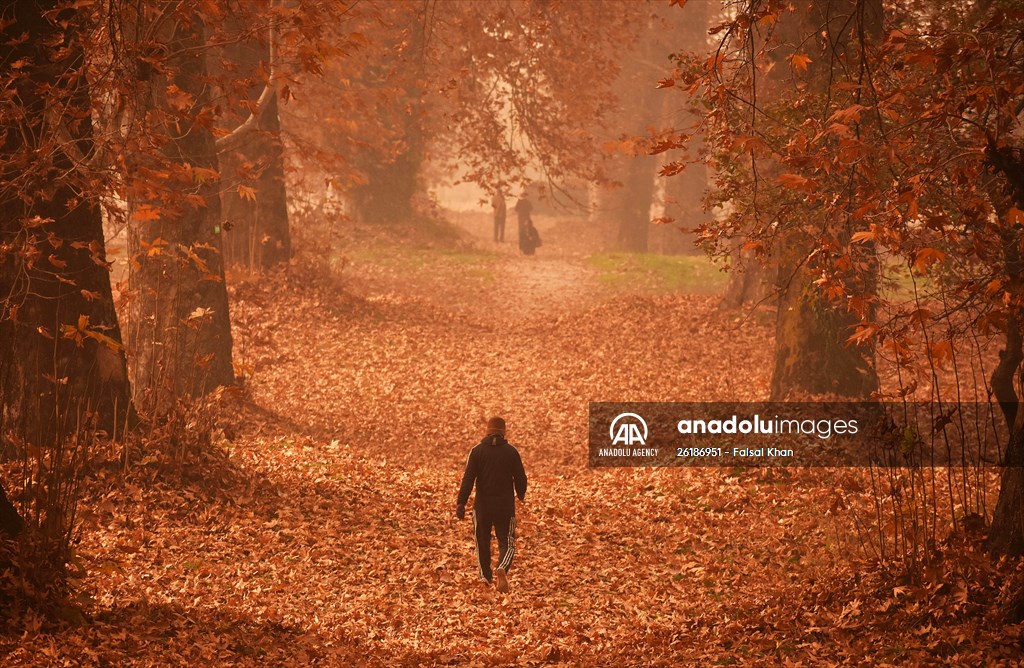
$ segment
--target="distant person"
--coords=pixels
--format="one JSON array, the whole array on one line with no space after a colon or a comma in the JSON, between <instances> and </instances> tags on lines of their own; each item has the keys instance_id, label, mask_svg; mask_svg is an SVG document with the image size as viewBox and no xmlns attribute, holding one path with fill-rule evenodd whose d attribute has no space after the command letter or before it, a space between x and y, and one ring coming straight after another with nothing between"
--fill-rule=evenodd
<instances>
[{"instance_id":1,"label":"distant person","mask_svg":"<svg viewBox=\"0 0 1024 668\"><path fill-rule=\"evenodd\" d=\"M491 532L493 528L498 541L499 553L498 565L493 574L498 591L505 593L509 590L507 574L512 564L515 552L515 497L524 502L527 486L527 479L519 451L505 439L506 425L502 417L493 417L488 420L484 439L471 450L466 465L457 499L456 515L459 520L464 520L467 502L475 484L476 492L473 510L474 532L481 579L489 585L492 581L491 550Z\"/></svg>"},{"instance_id":2,"label":"distant person","mask_svg":"<svg viewBox=\"0 0 1024 668\"><path fill-rule=\"evenodd\" d=\"M506 219L506 204L504 194L500 190L494 193L492 204L494 211L494 241L501 244L504 240L504 235Z\"/></svg>"},{"instance_id":3,"label":"distant person","mask_svg":"<svg viewBox=\"0 0 1024 668\"><path fill-rule=\"evenodd\" d=\"M525 255L534 255L535 250L542 245L541 239L538 231L534 225L531 217L527 217L526 221L519 229L519 245L521 252Z\"/></svg>"},{"instance_id":4,"label":"distant person","mask_svg":"<svg viewBox=\"0 0 1024 668\"><path fill-rule=\"evenodd\" d=\"M526 221L530 219L533 207L525 192L523 192L520 197L515 206L515 210L518 218L518 222L520 230L526 223Z\"/></svg>"}]
</instances>

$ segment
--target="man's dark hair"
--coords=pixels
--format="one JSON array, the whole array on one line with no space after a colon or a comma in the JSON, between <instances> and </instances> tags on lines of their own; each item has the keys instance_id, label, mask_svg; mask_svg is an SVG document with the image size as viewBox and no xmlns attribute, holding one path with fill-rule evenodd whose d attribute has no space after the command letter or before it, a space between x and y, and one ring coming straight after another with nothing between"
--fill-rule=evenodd
<instances>
[{"instance_id":1,"label":"man's dark hair","mask_svg":"<svg viewBox=\"0 0 1024 668\"><path fill-rule=\"evenodd\" d=\"M506 429L506 424L503 418L495 416L490 418L487 422L487 429L488 433L504 433Z\"/></svg>"}]
</instances>

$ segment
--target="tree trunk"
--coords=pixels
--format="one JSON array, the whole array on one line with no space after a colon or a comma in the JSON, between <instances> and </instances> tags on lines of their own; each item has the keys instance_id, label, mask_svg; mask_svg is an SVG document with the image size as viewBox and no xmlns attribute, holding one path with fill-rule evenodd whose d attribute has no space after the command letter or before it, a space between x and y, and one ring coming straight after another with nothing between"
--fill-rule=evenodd
<instances>
[{"instance_id":1,"label":"tree trunk","mask_svg":"<svg viewBox=\"0 0 1024 668\"><path fill-rule=\"evenodd\" d=\"M756 304L764 300L769 300L774 305L775 299L769 299L774 291L775 277L773 273L777 268L773 266L766 265L757 258L743 251L741 246L732 251L729 272L729 281L719 308L728 310L740 308L747 305Z\"/></svg>"},{"instance_id":2,"label":"tree trunk","mask_svg":"<svg viewBox=\"0 0 1024 668\"><path fill-rule=\"evenodd\" d=\"M182 15L180 10L165 26L167 51L176 55L163 64L167 74L152 74L152 80L144 83L141 104L149 135L161 146L161 155L138 158L142 164L134 164L129 235L129 251L132 263L129 285L133 293L128 324L131 367L138 397L147 411L158 414L168 411L177 399L196 397L216 387L233 383L232 345L219 230L221 220L215 142L209 126L203 23L197 15ZM185 94L174 99L167 93L175 87Z\"/></svg>"},{"instance_id":3,"label":"tree trunk","mask_svg":"<svg viewBox=\"0 0 1024 668\"><path fill-rule=\"evenodd\" d=\"M367 181L364 185L356 187L353 192L353 201L357 218L366 223L401 223L411 221L414 213L413 198L421 189L420 174L424 157L424 148L419 116L411 114L404 119L405 147L400 153L392 158L366 165L364 169ZM412 97L416 93L411 91L408 96Z\"/></svg>"},{"instance_id":4,"label":"tree trunk","mask_svg":"<svg viewBox=\"0 0 1024 668\"><path fill-rule=\"evenodd\" d=\"M0 320L0 392L2 431L36 445L52 445L91 425L112 433L122 423L129 408L129 387L119 327L114 309L99 208L88 192L90 176L80 172L68 151L89 155L93 145L89 98L84 77L78 75L84 65L80 46L76 41L73 10L48 19L58 2L20 4L5 35L27 35L27 39L0 42L0 77L25 115L4 114L1 181L5 186L0 195L0 290L4 298ZM27 72L15 73L8 64L30 62ZM60 119L47 110L62 109Z\"/></svg>"},{"instance_id":5,"label":"tree trunk","mask_svg":"<svg viewBox=\"0 0 1024 668\"><path fill-rule=\"evenodd\" d=\"M780 400L794 393L831 393L849 397L865 397L878 388L878 379L872 363L873 350L846 344L860 318L816 295L812 282L814 278L803 265L805 250L811 247L811 241L805 232L796 230L780 240L778 277L779 303L777 312L775 365L771 382L771 399ZM862 31L875 40L881 31L881 0L804 0L798 7L796 17L781 21L780 34L785 35L786 47L776 51L777 64L773 69L780 73L789 69L782 59L795 52L795 44L808 49L813 42L802 37L828 31L833 43L815 54L809 69L810 86L826 90L831 80L834 58L847 52L853 40ZM766 77L770 95L775 95L784 82L780 75ZM850 280L861 280L864 289L874 291L877 277L851 277ZM831 226L848 225L839 221L825 221ZM849 229L837 236L846 237L848 247ZM868 264L875 265L873 258L864 258Z\"/></svg>"},{"instance_id":6,"label":"tree trunk","mask_svg":"<svg viewBox=\"0 0 1024 668\"><path fill-rule=\"evenodd\" d=\"M1016 380L1024 355L1020 326L1015 316L1011 316L1007 322L1006 348L1000 352L1000 362L992 374L991 387L1004 412L1011 434L1004 457L1000 488L988 540L988 549L997 554L1018 555L1024 554L1024 427L1018 426L1019 399L1016 393ZM1008 270L1018 283L1022 267L1017 249L1019 241L1007 242Z\"/></svg>"},{"instance_id":7,"label":"tree trunk","mask_svg":"<svg viewBox=\"0 0 1024 668\"><path fill-rule=\"evenodd\" d=\"M1024 477L1024 429L1018 428L1013 431L1005 453L1000 488L988 540L988 549L995 553L1018 556L1024 554Z\"/></svg>"},{"instance_id":8,"label":"tree trunk","mask_svg":"<svg viewBox=\"0 0 1024 668\"><path fill-rule=\"evenodd\" d=\"M674 223L652 226L650 242L651 250L664 254L698 255L702 252L695 244L696 235L681 228L692 229L705 220L704 199L708 184L708 168L699 157L704 144L702 135L694 134L686 150L693 161L681 173L662 179L664 207L663 216L673 219ZM670 34L672 38L671 51L705 50L713 4L706 2L693 2L670 14L675 22ZM672 89L660 93L664 100L662 114L666 126L674 126L692 130L697 120L687 107L680 105L679 91Z\"/></svg>"},{"instance_id":9,"label":"tree trunk","mask_svg":"<svg viewBox=\"0 0 1024 668\"><path fill-rule=\"evenodd\" d=\"M24 527L24 522L17 509L10 501L2 485L0 485L0 533L9 538L14 538L21 532Z\"/></svg>"},{"instance_id":10,"label":"tree trunk","mask_svg":"<svg viewBox=\"0 0 1024 668\"><path fill-rule=\"evenodd\" d=\"M280 137L277 96L274 94L260 119L258 127L259 134L254 136L237 151L225 151L219 154L220 164L225 180L221 198L224 224L223 233L225 261L229 266L241 266L253 270L267 270L290 259L292 254L288 214L283 149ZM253 191L254 195L250 197L239 192L240 185Z\"/></svg>"},{"instance_id":11,"label":"tree trunk","mask_svg":"<svg viewBox=\"0 0 1024 668\"><path fill-rule=\"evenodd\" d=\"M389 85L387 80L396 66L402 76L414 75L404 85L405 108L401 113L401 146L394 155L383 156L372 152L361 166L366 182L353 188L351 194L355 218L366 223L407 223L412 221L415 212L414 196L423 191L421 176L425 155L424 117L425 93L420 86L426 77L428 30L434 13L427 13L425 6L416 14L409 31L409 45L402 55L396 55L394 61L370 68L369 79L379 78L380 85ZM410 59L406 61L404 53L409 53Z\"/></svg>"},{"instance_id":12,"label":"tree trunk","mask_svg":"<svg viewBox=\"0 0 1024 668\"><path fill-rule=\"evenodd\" d=\"M610 212L617 220L618 228L617 249L626 252L643 253L648 251L651 222L650 210L653 201L655 172L657 161L653 156L640 154L630 158L626 170L626 177L622 188L612 194L611 200L614 204Z\"/></svg>"},{"instance_id":13,"label":"tree trunk","mask_svg":"<svg viewBox=\"0 0 1024 668\"><path fill-rule=\"evenodd\" d=\"M605 163L610 180L618 182L615 186L601 191L595 216L611 234L610 245L616 250L631 252L648 252L654 188L658 159L647 154L646 147L641 145L634 151L612 157ZM655 88L658 77L668 69L668 50L658 39L661 35L662 27L652 15L644 34L624 59L622 69L613 88L622 108L616 126L629 135L643 136L656 122L662 106L662 93Z\"/></svg>"},{"instance_id":14,"label":"tree trunk","mask_svg":"<svg viewBox=\"0 0 1024 668\"><path fill-rule=\"evenodd\" d=\"M847 346L846 342L857 319L831 305L813 289L811 277L800 269L790 286L780 288L776 329L776 346L775 365L772 376L770 400L783 400L793 393L832 394L853 398L867 397L878 388L878 377L867 356L855 346Z\"/></svg>"},{"instance_id":15,"label":"tree trunk","mask_svg":"<svg viewBox=\"0 0 1024 668\"><path fill-rule=\"evenodd\" d=\"M988 541L988 548L997 554L1024 555L1024 429L1019 418L1019 398L1015 392L1021 363L1024 359L1020 312L1011 312L1007 318L1006 347L1000 354L1000 362L992 374L991 383L993 391L1003 410L1009 426L1011 435L1006 451L1000 489ZM987 154L988 163L1005 178L1012 202L1019 209L1024 209L1024 159L1010 148L998 148L991 146ZM1003 243L1008 285L1019 286L1024 282L1024 262L1020 249L1021 239L1019 233L1008 234ZM1024 599L1024 592L1020 592L1020 597Z\"/></svg>"},{"instance_id":16,"label":"tree trunk","mask_svg":"<svg viewBox=\"0 0 1024 668\"><path fill-rule=\"evenodd\" d=\"M267 270L290 259L292 253L288 216L283 149L276 90L259 117L256 129L240 143L237 149L227 149L218 153L222 176L221 201L224 224L223 240L224 260L228 266L244 267L250 270ZM231 65L231 73L223 72L224 68L215 68L222 77L252 77L263 63L269 63L270 53L269 40L265 37L261 39L240 40L225 46L223 60ZM241 113L227 113L221 123L225 130L233 130L247 118L248 108ZM266 83L257 80L255 84L240 92L248 102L257 99ZM236 33L241 33L245 27L239 19ZM231 81L224 81L224 87L232 90Z\"/></svg>"},{"instance_id":17,"label":"tree trunk","mask_svg":"<svg viewBox=\"0 0 1024 668\"><path fill-rule=\"evenodd\" d=\"M668 224L653 226L650 242L651 250L668 255L700 255L702 251L695 243L696 236L690 231L702 222L706 215L703 208L703 199L707 184L707 167L699 162L687 166L683 172L663 180L665 188L664 193L664 217L670 218L674 221ZM694 151L700 150L700 140L694 139L689 150Z\"/></svg>"}]
</instances>

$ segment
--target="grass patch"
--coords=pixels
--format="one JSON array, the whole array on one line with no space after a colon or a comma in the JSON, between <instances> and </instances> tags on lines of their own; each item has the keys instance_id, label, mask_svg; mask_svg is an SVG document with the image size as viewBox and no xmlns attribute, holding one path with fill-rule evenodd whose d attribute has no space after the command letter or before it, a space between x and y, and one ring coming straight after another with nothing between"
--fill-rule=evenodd
<instances>
[{"instance_id":1,"label":"grass patch","mask_svg":"<svg viewBox=\"0 0 1024 668\"><path fill-rule=\"evenodd\" d=\"M891 260L882 262L882 280L879 292L880 296L893 302L905 304L915 301L915 284L918 297L925 301L935 297L940 285L933 275L919 276L912 276L909 267L904 263Z\"/></svg>"},{"instance_id":2,"label":"grass patch","mask_svg":"<svg viewBox=\"0 0 1024 668\"><path fill-rule=\"evenodd\" d=\"M351 262L373 264L386 267L418 270L440 266L460 267L472 269L480 269L490 267L499 257L497 253L470 249L444 248L427 248L397 245L390 245L386 247L377 246L373 247L352 249L344 254Z\"/></svg>"},{"instance_id":3,"label":"grass patch","mask_svg":"<svg viewBox=\"0 0 1024 668\"><path fill-rule=\"evenodd\" d=\"M344 255L346 261L354 267L364 266L375 266L395 278L411 283L420 283L424 281L432 285L439 281L452 285L467 280L471 284L487 286L496 283L498 272L496 268L505 259L497 252L464 247L448 248L427 248L419 246L399 244L388 244L349 249Z\"/></svg>"},{"instance_id":4,"label":"grass patch","mask_svg":"<svg viewBox=\"0 0 1024 668\"><path fill-rule=\"evenodd\" d=\"M728 276L704 256L676 256L651 254L603 253L588 257L587 262L599 272L598 280L612 288L634 291L640 289L657 292L681 292L697 294L717 294L724 290L728 282Z\"/></svg>"}]
</instances>

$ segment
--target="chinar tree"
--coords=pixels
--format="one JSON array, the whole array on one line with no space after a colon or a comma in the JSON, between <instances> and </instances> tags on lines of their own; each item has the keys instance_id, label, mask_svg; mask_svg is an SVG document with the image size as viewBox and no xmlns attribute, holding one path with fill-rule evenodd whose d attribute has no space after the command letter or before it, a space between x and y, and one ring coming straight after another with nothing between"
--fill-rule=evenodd
<instances>
[{"instance_id":1,"label":"chinar tree","mask_svg":"<svg viewBox=\"0 0 1024 668\"><path fill-rule=\"evenodd\" d=\"M881 0L804 0L793 4L753 0L727 4L728 22L713 29L721 41L707 55L686 61L676 80L699 95L693 111L701 116L709 148L704 157L714 175L712 201L728 214L702 225L697 234L715 254L752 256L771 266L777 304L775 358L770 395L776 399L802 394L828 394L867 398L878 387L872 340L851 337L862 320L870 319L877 286L877 266L871 249L850 244L856 223L855 202L864 183L874 178L872 158L856 152L876 130L868 119L852 129L833 118L865 95L859 83L868 75L868 57L881 33ZM845 147L844 162L834 167L824 164L824 154L808 155L805 149L815 141Z\"/></svg>"},{"instance_id":2,"label":"chinar tree","mask_svg":"<svg viewBox=\"0 0 1024 668\"><path fill-rule=\"evenodd\" d=\"M221 244L221 209L219 195L219 166L213 130L216 115L208 97L206 27L198 2L182 2L125 6L128 24L136 26L138 37L127 45L138 57L127 62L137 68L132 101L138 128L127 139L124 191L129 205L130 307L127 322L127 344L138 409L157 416L171 410L178 399L200 396L215 387L233 383L232 344Z\"/></svg>"},{"instance_id":3,"label":"chinar tree","mask_svg":"<svg viewBox=\"0 0 1024 668\"><path fill-rule=\"evenodd\" d=\"M0 485L0 537L16 536L29 526L43 551L25 562L39 592L52 589L68 558L77 498L78 470L89 443L97 437L112 436L125 427L129 413L129 384L118 322L115 314L98 197L103 176L94 166L95 143L82 37L84 19L74 4L42 1L10 4L0 11L3 36L0 46L0 290L0 457L21 461L13 470L11 495Z\"/></svg>"},{"instance_id":4,"label":"chinar tree","mask_svg":"<svg viewBox=\"0 0 1024 668\"><path fill-rule=\"evenodd\" d=\"M764 1L730 3L728 17L718 29L721 47L690 70L689 82L701 90L715 147L719 198L731 202L742 216L708 224L701 232L710 243L746 233L750 246L769 260L777 257L773 243L807 217L793 212L815 212L816 226L805 226L800 265L807 280L796 282L802 294L810 290L827 298L817 303L857 316L852 328L844 327L849 345L866 344L884 351L894 379L888 392L913 399L920 380L928 400L956 405L965 396L1001 407L1006 437L1001 452L1001 484L987 543L994 553L1024 554L1024 416L1019 401L1024 313L1024 84L1024 43L1020 38L1024 7L1014 0L936 4L919 0L886 2L884 18L870 0L803 0L797 4ZM906 300L883 294L860 276L876 275L875 251L900 264L914 294ZM944 366L960 371L963 357L977 356L987 364L987 353L1000 343L999 361L980 391L957 374L952 392L937 371ZM792 70L789 115L771 105L771 99L749 95L754 78L766 79L777 66ZM802 13L816 28L773 57L770 34ZM757 159L763 155L779 166L776 174L759 173ZM824 81L814 70L824 61L830 64Z\"/></svg>"},{"instance_id":5,"label":"chinar tree","mask_svg":"<svg viewBox=\"0 0 1024 668\"><path fill-rule=\"evenodd\" d=\"M284 155L279 114L279 94L276 80L284 66L277 53L282 11L277 3L246 1L234 5L220 17L209 40L213 45L224 45L210 50L209 64L226 105L216 125L222 135L216 141L220 171L223 251L226 265L253 271L268 270L290 259L292 251L287 202ZM290 15L290 23L307 32L315 19L313 4L303 13Z\"/></svg>"},{"instance_id":6,"label":"chinar tree","mask_svg":"<svg viewBox=\"0 0 1024 668\"><path fill-rule=\"evenodd\" d=\"M527 180L542 181L549 193L577 179L602 180L600 129L610 122L612 83L617 75L619 51L635 39L638 13L624 11L621 1L598 1L585 3L520 0L504 3L443 0L431 3L406 0L376 4L366 2L353 8L351 30L361 38L343 57L331 59L322 78L303 80L303 98L282 108L283 125L289 138L341 156L330 177L346 192L351 217L368 222L406 222L417 210L416 204L429 196L431 172L480 185L484 190L516 197Z\"/></svg>"}]
</instances>

